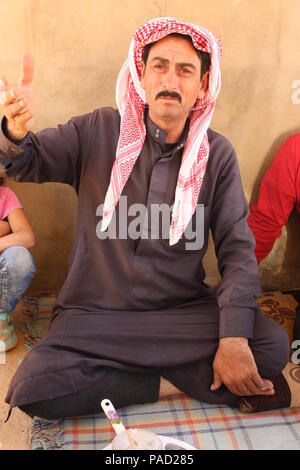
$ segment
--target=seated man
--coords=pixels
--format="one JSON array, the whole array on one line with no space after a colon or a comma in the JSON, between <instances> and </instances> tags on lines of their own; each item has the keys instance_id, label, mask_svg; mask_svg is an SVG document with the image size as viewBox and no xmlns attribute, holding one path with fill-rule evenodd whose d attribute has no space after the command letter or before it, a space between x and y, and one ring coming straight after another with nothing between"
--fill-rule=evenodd
<instances>
[{"instance_id":1,"label":"seated man","mask_svg":"<svg viewBox=\"0 0 300 470\"><path fill-rule=\"evenodd\" d=\"M31 282L35 269L32 256L27 249L33 247L35 242L33 231L20 203L17 197L11 189L3 186L3 178L0 178L0 351L7 351L13 349L17 343L17 337L11 315L14 309Z\"/></svg>"},{"instance_id":2,"label":"seated man","mask_svg":"<svg viewBox=\"0 0 300 470\"><path fill-rule=\"evenodd\" d=\"M30 415L53 419L98 413L102 398L110 398L116 407L155 401L161 396L182 392L207 403L226 404L248 411L255 409L243 397L264 399L261 406L267 408L291 405L291 395L285 372L289 351L288 338L283 328L260 313L256 300L260 292L254 249L254 240L248 225L248 206L243 193L237 160L233 147L224 137L208 128L220 88L220 67L221 45L208 30L170 18L159 18L150 21L136 31L125 63L117 81L117 110L106 108L75 118L55 129L32 133L33 59L25 55L23 61L23 73L18 85L9 84L4 76L2 91L5 97L0 140L0 158L8 176L35 182L55 181L72 185L78 193L78 224L66 280L57 299L48 333L25 358L12 380L6 398L11 408L17 406ZM222 279L216 297L206 284L202 260L207 248L210 227L213 235ZM173 208L166 239L153 221L151 212L158 204ZM137 204L146 210L138 225L132 218ZM188 243L190 225L196 228L196 243Z\"/></svg>"},{"instance_id":3,"label":"seated man","mask_svg":"<svg viewBox=\"0 0 300 470\"><path fill-rule=\"evenodd\" d=\"M292 210L296 207L298 212L300 212L300 134L295 134L286 140L277 153L272 164L263 179L260 189L258 201L251 208L248 222L256 240L255 254L257 259L258 264L270 253L273 247L275 240L280 237L283 227L287 222ZM298 306L294 328L294 339L300 340L300 306Z\"/></svg>"}]
</instances>

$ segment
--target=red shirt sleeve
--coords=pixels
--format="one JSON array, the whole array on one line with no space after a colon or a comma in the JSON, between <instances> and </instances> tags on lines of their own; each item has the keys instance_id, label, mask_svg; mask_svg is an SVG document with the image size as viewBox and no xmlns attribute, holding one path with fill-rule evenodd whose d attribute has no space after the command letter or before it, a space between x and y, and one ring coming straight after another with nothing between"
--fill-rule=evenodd
<instances>
[{"instance_id":1,"label":"red shirt sleeve","mask_svg":"<svg viewBox=\"0 0 300 470\"><path fill-rule=\"evenodd\" d=\"M258 263L269 254L273 247L275 240L280 237L282 228L286 223L295 205L300 213L300 133L288 138L277 153L271 166L263 179L261 186L257 203L251 207L248 222L256 241L256 246L255 253Z\"/></svg>"}]
</instances>

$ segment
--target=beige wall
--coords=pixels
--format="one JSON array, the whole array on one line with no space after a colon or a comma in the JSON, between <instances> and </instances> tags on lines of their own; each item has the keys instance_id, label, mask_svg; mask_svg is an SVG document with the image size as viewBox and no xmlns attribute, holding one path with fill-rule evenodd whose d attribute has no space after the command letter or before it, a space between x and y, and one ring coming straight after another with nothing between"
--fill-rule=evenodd
<instances>
[{"instance_id":1,"label":"beige wall","mask_svg":"<svg viewBox=\"0 0 300 470\"><path fill-rule=\"evenodd\" d=\"M20 58L24 51L33 52L36 62L36 130L66 121L72 116L88 112L99 106L115 105L114 96L115 81L121 65L126 57L130 40L136 28L150 18L158 16L174 16L205 26L221 38L224 48L222 67L223 83L212 126L230 139L237 151L247 201L255 200L262 176L270 164L276 151L287 136L300 130L300 105L292 104L293 82L300 79L299 45L300 41L300 0L171 0L20 0L0 0L0 72L8 75L9 80L16 80L19 74ZM35 229L38 244L33 250L38 270L31 290L57 290L64 278L76 223L76 196L68 186L51 184L39 185L9 183L20 197ZM262 264L260 272L263 285L267 287L291 287L300 284L300 217L293 216L270 256ZM217 280L216 263L211 249L206 261L208 280Z\"/></svg>"}]
</instances>

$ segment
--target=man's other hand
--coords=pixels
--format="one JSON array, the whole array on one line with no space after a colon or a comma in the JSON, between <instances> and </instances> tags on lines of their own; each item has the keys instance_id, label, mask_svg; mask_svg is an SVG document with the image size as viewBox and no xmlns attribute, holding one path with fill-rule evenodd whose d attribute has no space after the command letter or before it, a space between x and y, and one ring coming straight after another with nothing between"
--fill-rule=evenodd
<instances>
[{"instance_id":1,"label":"man's other hand","mask_svg":"<svg viewBox=\"0 0 300 470\"><path fill-rule=\"evenodd\" d=\"M214 375L214 381L211 387L212 392L217 390L223 383L228 389L232 393L239 396L266 395L274 395L274 388L271 381L260 377L253 355L246 338L239 338L231 337L220 339L218 349L213 363Z\"/></svg>"},{"instance_id":2,"label":"man's other hand","mask_svg":"<svg viewBox=\"0 0 300 470\"><path fill-rule=\"evenodd\" d=\"M0 76L0 109L7 119L7 123L6 132L8 137L14 140L22 140L33 127L33 112L34 100L32 83L34 75L34 58L29 54L25 54L22 59L21 75L17 84L8 83L6 76Z\"/></svg>"}]
</instances>

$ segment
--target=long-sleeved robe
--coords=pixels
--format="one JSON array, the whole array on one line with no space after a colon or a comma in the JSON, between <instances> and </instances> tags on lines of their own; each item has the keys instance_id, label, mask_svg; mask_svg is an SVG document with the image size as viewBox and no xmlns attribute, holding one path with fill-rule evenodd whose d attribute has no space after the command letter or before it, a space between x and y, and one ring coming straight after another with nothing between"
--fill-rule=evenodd
<instances>
[{"instance_id":1,"label":"long-sleeved robe","mask_svg":"<svg viewBox=\"0 0 300 470\"><path fill-rule=\"evenodd\" d=\"M6 138L3 131L0 135L0 162L9 176L17 180L41 183L51 181L72 184L78 195L78 215L77 230L66 279L57 299L51 327L51 343L42 363L38 345L25 359L21 369L26 370L26 361L37 361L31 376L18 372L12 382L7 399L13 405L30 402L24 384L28 379L33 385L40 375L45 374L45 388L39 384L31 387L31 401L43 400L53 396L66 394L96 380L97 368L105 365L131 370L138 370L148 367L158 368L190 363L203 357L203 350L207 349L207 356L215 353L219 337L238 336L252 338L257 310L256 298L260 292L254 249L254 240L247 223L248 206L244 196L237 160L233 147L222 135L208 129L210 152L206 171L198 202L204 206L204 224L196 229L204 231L204 243L201 249L186 250L185 237L171 247L167 239L98 239L97 226L101 219L97 214L97 207L103 203L109 183L119 135L120 114L112 108L101 108L89 114L72 119L66 124L34 134L30 132L22 142L17 144ZM188 130L188 123L176 147L165 144L167 134L156 126L146 115L147 139L121 196L127 196L127 204L142 203L150 209L152 204L173 204L178 173ZM215 297L211 288L206 285L202 260L208 246L209 228L212 232L222 280ZM117 220L124 215L117 204L115 213ZM60 359L53 353L61 350ZM212 347L212 335L216 338Z\"/></svg>"}]
</instances>

